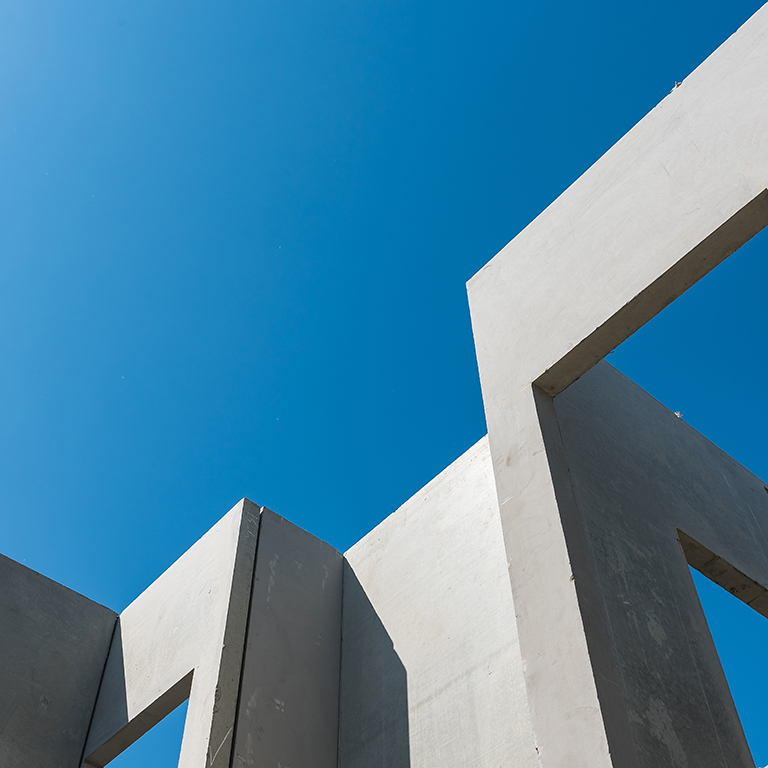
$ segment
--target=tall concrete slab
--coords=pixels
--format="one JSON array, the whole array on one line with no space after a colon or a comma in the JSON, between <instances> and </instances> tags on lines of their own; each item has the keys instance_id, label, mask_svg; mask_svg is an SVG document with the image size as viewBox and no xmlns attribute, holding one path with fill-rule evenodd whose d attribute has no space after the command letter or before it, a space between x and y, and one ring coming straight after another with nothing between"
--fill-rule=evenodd
<instances>
[{"instance_id":1,"label":"tall concrete slab","mask_svg":"<svg viewBox=\"0 0 768 768\"><path fill-rule=\"evenodd\" d=\"M233 752L233 768L248 766L283 766L293 768L337 768L338 700L341 648L342 555L332 547L266 509L262 514L256 568L253 584L248 631Z\"/></svg>"},{"instance_id":2,"label":"tall concrete slab","mask_svg":"<svg viewBox=\"0 0 768 768\"><path fill-rule=\"evenodd\" d=\"M468 289L496 485L516 610L533 728L543 766L637 766L643 764L636 748L633 716L624 705L619 661L613 652L607 610L571 480L553 398L588 371L601 358L768 223L768 5L764 7L471 280ZM705 561L714 550L703 548L697 556Z\"/></svg>"},{"instance_id":3,"label":"tall concrete slab","mask_svg":"<svg viewBox=\"0 0 768 768\"><path fill-rule=\"evenodd\" d=\"M179 768L197 768L229 765L261 509L244 498L121 614L108 658L85 751L87 766L104 766L188 697L189 701L179 764Z\"/></svg>"},{"instance_id":4,"label":"tall concrete slab","mask_svg":"<svg viewBox=\"0 0 768 768\"><path fill-rule=\"evenodd\" d=\"M338 768L465 768L532 767L538 765L529 715L512 598L487 440L483 439L346 553L342 629L342 665Z\"/></svg>"},{"instance_id":5,"label":"tall concrete slab","mask_svg":"<svg viewBox=\"0 0 768 768\"><path fill-rule=\"evenodd\" d=\"M10 768L33 766L37 768L72 768L80 763L100 681L117 617L114 612L5 557L0 555L0 765Z\"/></svg>"},{"instance_id":6,"label":"tall concrete slab","mask_svg":"<svg viewBox=\"0 0 768 768\"><path fill-rule=\"evenodd\" d=\"M554 400L568 468L604 613L624 709L628 718L633 750L641 766L753 766L752 760L685 559L765 615L768 580L768 492L765 484L606 363L600 364Z\"/></svg>"}]
</instances>

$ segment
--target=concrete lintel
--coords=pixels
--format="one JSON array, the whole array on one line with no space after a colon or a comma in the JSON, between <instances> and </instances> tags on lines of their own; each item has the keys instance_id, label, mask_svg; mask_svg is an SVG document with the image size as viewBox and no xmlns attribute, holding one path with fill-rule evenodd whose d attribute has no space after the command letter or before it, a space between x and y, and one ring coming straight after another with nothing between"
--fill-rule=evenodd
<instances>
[{"instance_id":1,"label":"concrete lintel","mask_svg":"<svg viewBox=\"0 0 768 768\"><path fill-rule=\"evenodd\" d=\"M698 542L683 531L678 530L678 537L686 557L688 564L764 616L768 619L768 589L740 571L714 552Z\"/></svg>"}]
</instances>

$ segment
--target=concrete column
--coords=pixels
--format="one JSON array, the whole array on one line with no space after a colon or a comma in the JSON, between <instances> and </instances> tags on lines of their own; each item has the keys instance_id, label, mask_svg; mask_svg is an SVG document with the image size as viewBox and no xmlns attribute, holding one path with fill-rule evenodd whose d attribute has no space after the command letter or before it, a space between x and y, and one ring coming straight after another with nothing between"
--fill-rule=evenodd
<instances>
[{"instance_id":1,"label":"concrete column","mask_svg":"<svg viewBox=\"0 0 768 768\"><path fill-rule=\"evenodd\" d=\"M612 765L627 768L637 765L629 737L627 719L616 682L615 664L607 641L605 620L597 593L595 578L569 476L551 399L532 386L501 408L487 410L495 480L513 595L528 698L537 752L543 768L607 768Z\"/></svg>"}]
</instances>

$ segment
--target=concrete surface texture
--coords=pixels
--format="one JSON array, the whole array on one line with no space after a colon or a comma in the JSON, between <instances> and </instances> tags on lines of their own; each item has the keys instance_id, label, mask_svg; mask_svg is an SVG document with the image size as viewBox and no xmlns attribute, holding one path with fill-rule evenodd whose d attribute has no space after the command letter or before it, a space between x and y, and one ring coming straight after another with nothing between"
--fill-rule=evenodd
<instances>
[{"instance_id":1,"label":"concrete surface texture","mask_svg":"<svg viewBox=\"0 0 768 768\"><path fill-rule=\"evenodd\" d=\"M244 499L119 616L3 557L0 564L0 766L102 767L188 697L189 702L179 764L183 768L527 768L735 768L753 763L689 573L688 563L768 617L768 487L601 360L608 352L768 223L768 5L763 8L469 282L468 290L489 434L344 555L266 509Z\"/></svg>"},{"instance_id":2,"label":"concrete surface texture","mask_svg":"<svg viewBox=\"0 0 768 768\"><path fill-rule=\"evenodd\" d=\"M752 761L685 558L690 551L694 566L748 603L764 605L768 575L768 498L766 485L606 363L602 363L554 400L573 489L580 514L609 641L607 649L621 694L633 752L641 766L751 766ZM696 543L719 556L716 568L712 559L696 559Z\"/></svg>"},{"instance_id":3,"label":"concrete surface texture","mask_svg":"<svg viewBox=\"0 0 768 768\"><path fill-rule=\"evenodd\" d=\"M341 650L342 556L338 551L266 509L262 514L256 568L253 583L247 644L243 665L233 766L271 766L333 768L337 765L338 699Z\"/></svg>"},{"instance_id":4,"label":"concrete surface texture","mask_svg":"<svg viewBox=\"0 0 768 768\"><path fill-rule=\"evenodd\" d=\"M107 653L117 618L115 613L7 558L0 556L0 765L9 767L36 766L67 768L79 765Z\"/></svg>"},{"instance_id":5,"label":"concrete surface texture","mask_svg":"<svg viewBox=\"0 0 768 768\"><path fill-rule=\"evenodd\" d=\"M345 554L339 754L339 768L409 768L536 766L536 752L528 713L523 672L487 440L483 439Z\"/></svg>"}]
</instances>

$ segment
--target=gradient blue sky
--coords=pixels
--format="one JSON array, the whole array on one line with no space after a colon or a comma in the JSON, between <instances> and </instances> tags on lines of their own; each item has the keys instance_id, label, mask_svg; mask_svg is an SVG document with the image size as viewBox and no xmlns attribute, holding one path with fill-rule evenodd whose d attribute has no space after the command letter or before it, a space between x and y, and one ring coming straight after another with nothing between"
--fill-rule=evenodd
<instances>
[{"instance_id":1,"label":"gradient blue sky","mask_svg":"<svg viewBox=\"0 0 768 768\"><path fill-rule=\"evenodd\" d=\"M118 611L123 608L244 495L269 507L341 549L346 549L483 435L485 427L464 282L612 145L760 6L760 2L451 2L228 2L117 0L9 0L0 6L0 355L0 516L0 551ZM611 362L757 474L768 478L765 333L768 236L761 234L611 355ZM768 764L768 733L761 693L768 680L765 621L704 584L701 592L758 765ZM120 766L172 766L158 746L149 754L125 753Z\"/></svg>"}]
</instances>

